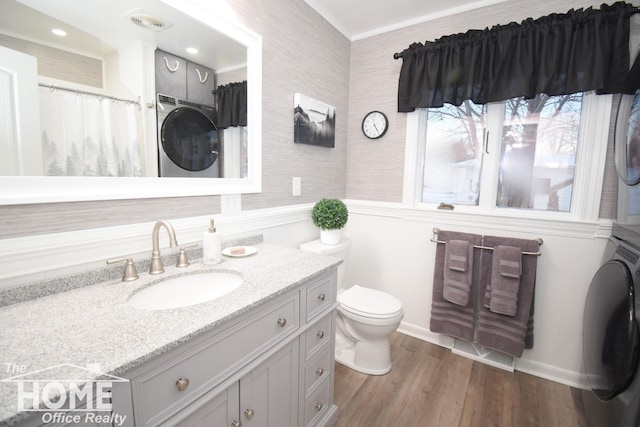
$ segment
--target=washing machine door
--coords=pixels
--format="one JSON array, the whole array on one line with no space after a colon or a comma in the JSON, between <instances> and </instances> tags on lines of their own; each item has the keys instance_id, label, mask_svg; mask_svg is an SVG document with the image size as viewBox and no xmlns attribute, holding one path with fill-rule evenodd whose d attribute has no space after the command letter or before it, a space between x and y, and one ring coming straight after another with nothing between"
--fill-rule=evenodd
<instances>
[{"instance_id":1,"label":"washing machine door","mask_svg":"<svg viewBox=\"0 0 640 427\"><path fill-rule=\"evenodd\" d=\"M164 151L171 161L183 169L190 171L203 171L212 166L218 157L218 139L216 127L208 117L198 110L187 107L181 107L171 111L164 120L161 129L161 142Z\"/></svg>"},{"instance_id":2,"label":"washing machine door","mask_svg":"<svg viewBox=\"0 0 640 427\"><path fill-rule=\"evenodd\" d=\"M633 278L629 269L623 261L611 260L604 264L593 277L587 296L583 321L583 348L586 373L593 392L602 400L609 400L627 388L634 376L638 362L640 337L635 314Z\"/></svg>"}]
</instances>

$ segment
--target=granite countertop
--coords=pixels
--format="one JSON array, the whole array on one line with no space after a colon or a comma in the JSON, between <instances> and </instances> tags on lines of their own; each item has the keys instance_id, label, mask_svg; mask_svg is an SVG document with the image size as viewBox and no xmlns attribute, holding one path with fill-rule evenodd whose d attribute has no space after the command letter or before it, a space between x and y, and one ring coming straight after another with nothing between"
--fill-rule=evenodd
<instances>
[{"instance_id":1,"label":"granite countertop","mask_svg":"<svg viewBox=\"0 0 640 427\"><path fill-rule=\"evenodd\" d=\"M223 257L223 262L214 266L204 266L200 260L193 261L189 267L181 268L165 265L165 274L152 276L145 272L134 283L113 280L19 303L0 308L0 425L14 425L29 414L18 410L16 382L1 381L23 374L68 364L80 367L93 366L96 371L117 376L201 334L236 318L249 310L338 265L339 259L260 242L256 255L239 258ZM212 270L239 272L244 276L244 283L237 289L215 300L187 307L163 310L146 310L134 308L126 304L127 299L138 290L152 284L160 279L177 275ZM85 379L92 382L98 377Z\"/></svg>"}]
</instances>

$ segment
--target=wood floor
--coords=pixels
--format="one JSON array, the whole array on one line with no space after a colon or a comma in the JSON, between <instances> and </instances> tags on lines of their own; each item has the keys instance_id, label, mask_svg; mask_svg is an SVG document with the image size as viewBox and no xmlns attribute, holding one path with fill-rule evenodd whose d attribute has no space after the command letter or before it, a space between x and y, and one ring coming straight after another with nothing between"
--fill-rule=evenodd
<instances>
[{"instance_id":1,"label":"wood floor","mask_svg":"<svg viewBox=\"0 0 640 427\"><path fill-rule=\"evenodd\" d=\"M450 350L396 332L391 336L392 371L384 376L367 376L336 363L335 395L334 399L339 411L336 427L382 427L409 426L432 427L468 426L487 427L492 426L515 427L557 427L586 426L578 391L569 387L519 372L512 373L453 354Z\"/></svg>"}]
</instances>

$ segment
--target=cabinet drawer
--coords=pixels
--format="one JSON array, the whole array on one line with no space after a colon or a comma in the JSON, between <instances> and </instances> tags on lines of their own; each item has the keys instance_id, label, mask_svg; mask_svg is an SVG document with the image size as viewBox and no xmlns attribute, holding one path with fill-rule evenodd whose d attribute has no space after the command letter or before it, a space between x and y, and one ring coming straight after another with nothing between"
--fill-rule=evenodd
<instances>
[{"instance_id":1,"label":"cabinet drawer","mask_svg":"<svg viewBox=\"0 0 640 427\"><path fill-rule=\"evenodd\" d=\"M336 275L333 274L320 279L315 283L310 285L307 289L306 300L306 320L308 321L330 307L335 299L336 285Z\"/></svg>"},{"instance_id":2,"label":"cabinet drawer","mask_svg":"<svg viewBox=\"0 0 640 427\"><path fill-rule=\"evenodd\" d=\"M332 318L333 314L331 312L318 321L305 332L305 359L308 359L316 353L320 347L331 341L333 332L332 327Z\"/></svg>"},{"instance_id":3,"label":"cabinet drawer","mask_svg":"<svg viewBox=\"0 0 640 427\"><path fill-rule=\"evenodd\" d=\"M257 313L239 324L230 327L201 345L193 347L181 354L174 354L167 362L155 367L147 373L132 380L134 406L136 410L136 424L144 425L155 424L175 411L180 409L204 393L217 383L262 352L299 328L298 292L290 297ZM178 379L188 380L188 385L180 391L178 385Z\"/></svg>"},{"instance_id":4,"label":"cabinet drawer","mask_svg":"<svg viewBox=\"0 0 640 427\"><path fill-rule=\"evenodd\" d=\"M305 427L316 425L319 420L324 416L329 409L330 405L329 398L329 383L327 379L319 392L307 401L305 405Z\"/></svg>"},{"instance_id":5,"label":"cabinet drawer","mask_svg":"<svg viewBox=\"0 0 640 427\"><path fill-rule=\"evenodd\" d=\"M308 362L305 369L305 396L307 396L326 378L330 377L331 371L331 359L330 351L331 347L327 345L319 355Z\"/></svg>"}]
</instances>

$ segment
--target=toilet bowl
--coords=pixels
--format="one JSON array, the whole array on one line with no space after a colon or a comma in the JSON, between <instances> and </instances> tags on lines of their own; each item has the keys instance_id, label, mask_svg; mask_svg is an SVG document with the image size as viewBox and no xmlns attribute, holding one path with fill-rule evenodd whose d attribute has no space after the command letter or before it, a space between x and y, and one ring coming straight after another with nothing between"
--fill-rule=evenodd
<instances>
[{"instance_id":1,"label":"toilet bowl","mask_svg":"<svg viewBox=\"0 0 640 427\"><path fill-rule=\"evenodd\" d=\"M324 245L318 240L306 243L299 247L303 250L338 257L344 261L338 268L338 306L336 316L335 360L343 365L360 372L373 375L383 375L390 371L392 366L390 354L389 336L397 329L404 315L401 303L398 299L386 293L357 285L344 289L344 282L348 257L351 244L350 239L344 239L337 245Z\"/></svg>"},{"instance_id":2,"label":"toilet bowl","mask_svg":"<svg viewBox=\"0 0 640 427\"><path fill-rule=\"evenodd\" d=\"M398 328L403 317L401 302L396 298L383 292L355 285L338 295L338 300L340 304L337 309L336 360L342 364L363 373L375 375L383 375L390 371L392 366L390 354L389 335Z\"/></svg>"}]
</instances>

